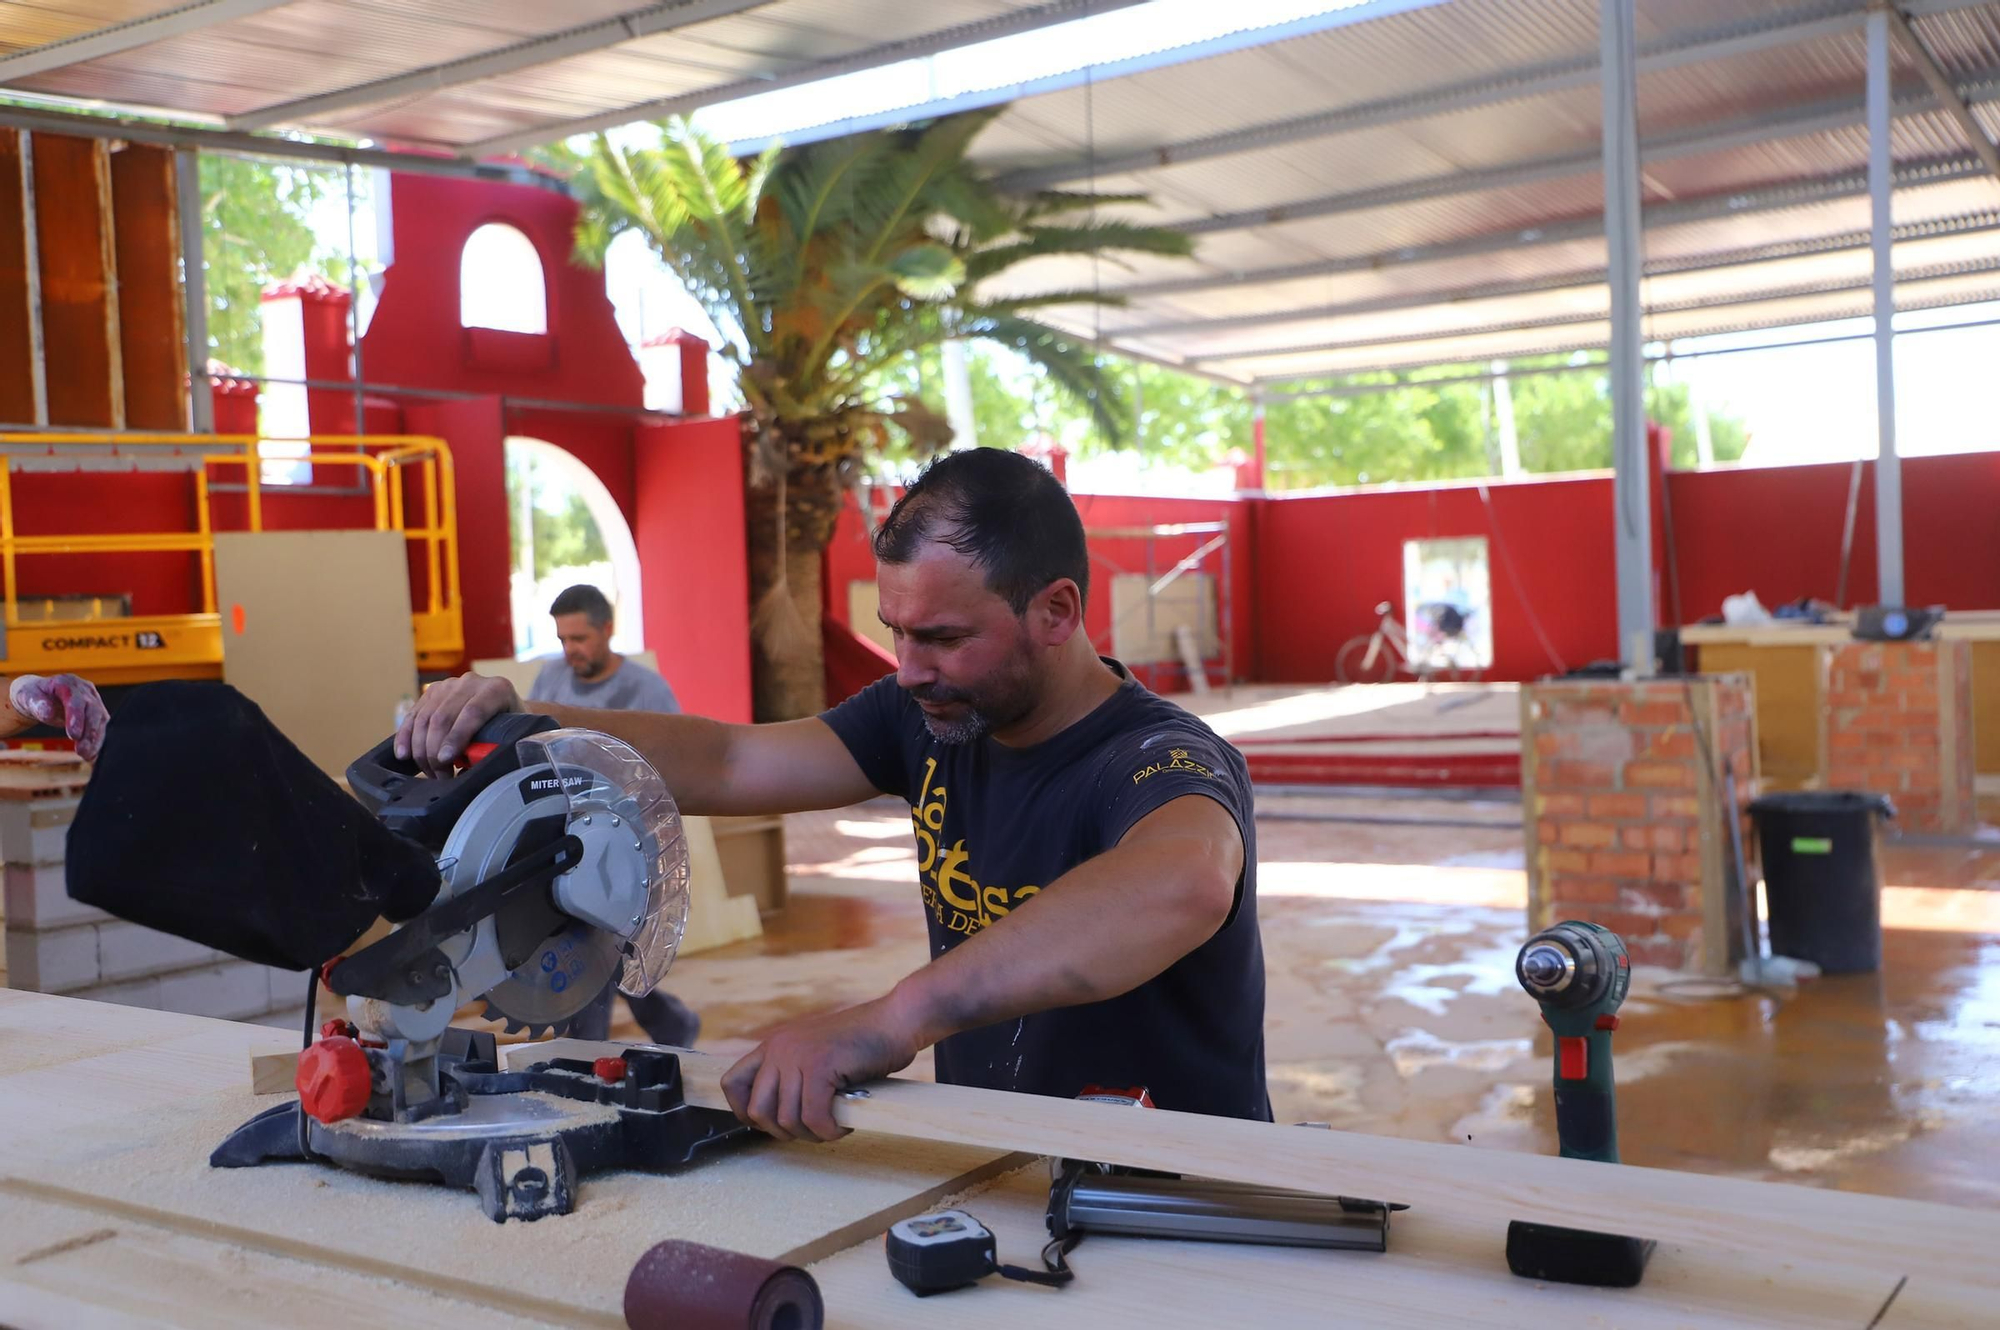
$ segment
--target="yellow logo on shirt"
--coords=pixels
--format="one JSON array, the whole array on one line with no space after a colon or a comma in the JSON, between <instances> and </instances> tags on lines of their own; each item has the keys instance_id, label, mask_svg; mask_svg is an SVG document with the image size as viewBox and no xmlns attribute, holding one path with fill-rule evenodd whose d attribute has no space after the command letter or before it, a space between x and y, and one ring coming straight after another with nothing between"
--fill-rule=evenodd
<instances>
[{"instance_id":1,"label":"yellow logo on shirt","mask_svg":"<svg viewBox=\"0 0 2000 1330\"><path fill-rule=\"evenodd\" d=\"M950 931L971 936L1042 890L1037 884L1014 888L984 885L973 876L972 855L961 838L947 847L941 840L949 794L945 786L932 786L938 762L929 758L919 798L912 806L911 815L918 853L918 867L923 900L936 919Z\"/></svg>"},{"instance_id":2,"label":"yellow logo on shirt","mask_svg":"<svg viewBox=\"0 0 2000 1330\"><path fill-rule=\"evenodd\" d=\"M1213 771L1191 758L1188 750L1179 748L1169 750L1169 757L1166 762L1149 764L1135 772L1132 779L1135 785L1153 776L1166 771L1186 771L1208 778L1214 778Z\"/></svg>"}]
</instances>

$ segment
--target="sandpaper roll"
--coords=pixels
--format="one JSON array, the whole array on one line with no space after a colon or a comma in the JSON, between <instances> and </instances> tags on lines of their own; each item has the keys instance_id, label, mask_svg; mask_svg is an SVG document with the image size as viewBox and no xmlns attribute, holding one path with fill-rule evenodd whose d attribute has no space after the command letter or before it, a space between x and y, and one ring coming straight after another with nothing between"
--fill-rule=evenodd
<instances>
[{"instance_id":1,"label":"sandpaper roll","mask_svg":"<svg viewBox=\"0 0 2000 1330\"><path fill-rule=\"evenodd\" d=\"M824 1323L823 1302L815 1281L804 1270L769 1260L691 1242L671 1240L657 1243L638 1260L629 1276L624 1297L624 1315L630 1330L821 1330Z\"/></svg>"}]
</instances>

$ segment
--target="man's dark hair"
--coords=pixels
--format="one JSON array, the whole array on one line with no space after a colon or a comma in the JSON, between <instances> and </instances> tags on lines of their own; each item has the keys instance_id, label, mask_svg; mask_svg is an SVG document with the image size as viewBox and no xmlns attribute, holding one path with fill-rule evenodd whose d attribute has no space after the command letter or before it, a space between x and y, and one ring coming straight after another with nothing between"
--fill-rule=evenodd
<instances>
[{"instance_id":1,"label":"man's dark hair","mask_svg":"<svg viewBox=\"0 0 2000 1330\"><path fill-rule=\"evenodd\" d=\"M1034 596L1058 579L1071 578L1087 600L1089 561L1083 525L1069 494L1049 470L1026 456L998 449L973 448L946 454L932 461L906 489L873 539L874 552L880 563L909 563L923 544L937 540L969 558L985 574L986 586L1022 615Z\"/></svg>"},{"instance_id":2,"label":"man's dark hair","mask_svg":"<svg viewBox=\"0 0 2000 1330\"><path fill-rule=\"evenodd\" d=\"M589 584L577 584L562 591L550 607L550 614L556 617L583 612L594 627L602 627L612 621L612 605L599 589Z\"/></svg>"}]
</instances>

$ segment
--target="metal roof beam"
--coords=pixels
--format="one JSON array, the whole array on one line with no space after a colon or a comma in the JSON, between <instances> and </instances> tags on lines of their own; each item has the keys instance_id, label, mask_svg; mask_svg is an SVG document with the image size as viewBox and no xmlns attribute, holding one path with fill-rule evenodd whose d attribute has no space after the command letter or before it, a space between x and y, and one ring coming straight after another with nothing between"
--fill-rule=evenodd
<instances>
[{"instance_id":1,"label":"metal roof beam","mask_svg":"<svg viewBox=\"0 0 2000 1330\"><path fill-rule=\"evenodd\" d=\"M1603 285L1602 267L1533 278L1442 290L1407 292L1364 300L1210 318L1177 320L1122 326L1115 331L1117 337L1146 337L1180 333L1206 333L1445 305ZM1868 233L1863 231L1758 246L1686 258L1647 261L1644 273L1648 278L1865 249L1871 244ZM1969 235L2000 231L2000 213L1984 212L1895 227L1896 243L1954 235Z\"/></svg>"},{"instance_id":2,"label":"metal roof beam","mask_svg":"<svg viewBox=\"0 0 2000 1330\"><path fill-rule=\"evenodd\" d=\"M668 0L598 21L522 40L490 51L319 94L270 105L225 118L225 125L234 130L251 131L283 124L302 124L336 111L436 92L455 86L488 79L761 7L774 0Z\"/></svg>"},{"instance_id":3,"label":"metal roof beam","mask_svg":"<svg viewBox=\"0 0 2000 1330\"><path fill-rule=\"evenodd\" d=\"M1971 110L1972 99L1965 95L1941 66L1935 55L1900 11L1885 4L1884 9L1891 34L1906 50L1939 104L1955 121L1971 147L1995 178L2000 181L2000 154Z\"/></svg>"},{"instance_id":4,"label":"metal roof beam","mask_svg":"<svg viewBox=\"0 0 2000 1330\"><path fill-rule=\"evenodd\" d=\"M1389 336L1251 349L1191 357L1190 364L1215 364L1380 346L1391 346L1603 322L1609 317L1607 310L1592 310L1464 328L1433 329ZM1820 281L1804 282L1727 295L1645 303L1643 312L1649 316L1735 307L1826 293L1870 291L1873 277L1865 276L1857 280L1835 283ZM1914 266L1896 271L1896 281L1906 283L2000 272L2000 256L1987 259Z\"/></svg>"},{"instance_id":5,"label":"metal roof beam","mask_svg":"<svg viewBox=\"0 0 2000 1330\"><path fill-rule=\"evenodd\" d=\"M1599 74L1599 56L1593 51L1569 59L1514 68L1489 76L1199 138L1124 153L1005 173L999 181L1012 191L1040 189L1093 176L1099 179L1265 148L1595 85ZM1855 0L1820 0L1774 14L1664 37L1641 45L1637 67L1641 74L1862 30L1866 8ZM1939 13L1980 6L1986 0L1919 0L1909 6L1913 13Z\"/></svg>"},{"instance_id":6,"label":"metal roof beam","mask_svg":"<svg viewBox=\"0 0 2000 1330\"><path fill-rule=\"evenodd\" d=\"M1222 287L1265 284L1455 258L1471 257L1529 246L1593 239L1603 235L1602 216L1590 216L1369 254L1316 260L1276 267L1107 288L1107 292L1127 300L1195 292ZM1645 225L1655 227L1791 208L1866 194L1866 171L1858 169L1831 175L1653 205L1645 210ZM1895 179L1899 189L1980 176L1985 169L1974 155L1963 156L1898 166Z\"/></svg>"},{"instance_id":7,"label":"metal roof beam","mask_svg":"<svg viewBox=\"0 0 2000 1330\"><path fill-rule=\"evenodd\" d=\"M290 2L286 0L190 0L173 8L9 54L0 58L0 83L6 83L178 37L212 25L254 15Z\"/></svg>"},{"instance_id":8,"label":"metal roof beam","mask_svg":"<svg viewBox=\"0 0 2000 1330\"><path fill-rule=\"evenodd\" d=\"M1049 0L1045 3L926 34L889 42L843 57L810 63L782 75L749 78L687 93L499 135L464 146L460 154L470 156L519 151L573 135L607 130L640 120L686 114L705 106L873 69L963 46L1042 28L1137 4L1143 0Z\"/></svg>"}]
</instances>

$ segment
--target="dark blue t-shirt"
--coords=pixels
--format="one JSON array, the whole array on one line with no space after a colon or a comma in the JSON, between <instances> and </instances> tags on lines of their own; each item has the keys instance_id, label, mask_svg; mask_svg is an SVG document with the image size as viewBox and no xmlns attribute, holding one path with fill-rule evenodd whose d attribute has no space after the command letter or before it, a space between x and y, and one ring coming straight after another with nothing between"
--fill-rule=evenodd
<instances>
[{"instance_id":1,"label":"dark blue t-shirt","mask_svg":"<svg viewBox=\"0 0 2000 1330\"><path fill-rule=\"evenodd\" d=\"M1112 847L1139 821L1173 799L1196 793L1214 799L1232 814L1242 835L1246 862L1229 918L1206 942L1144 985L1108 1001L1050 1011L952 1035L935 1048L940 1082L1068 1097L1088 1086L1146 1086L1159 1108L1269 1121L1263 1047L1264 967L1256 915L1254 813L1250 780L1241 755L1194 716L1146 689L1109 660L1124 680L1117 692L1084 718L1039 745L1013 749L988 737L965 744L944 744L928 734L921 710L891 675L823 714L875 787L910 803L933 958L1020 908L1069 870Z\"/></svg>"}]
</instances>

